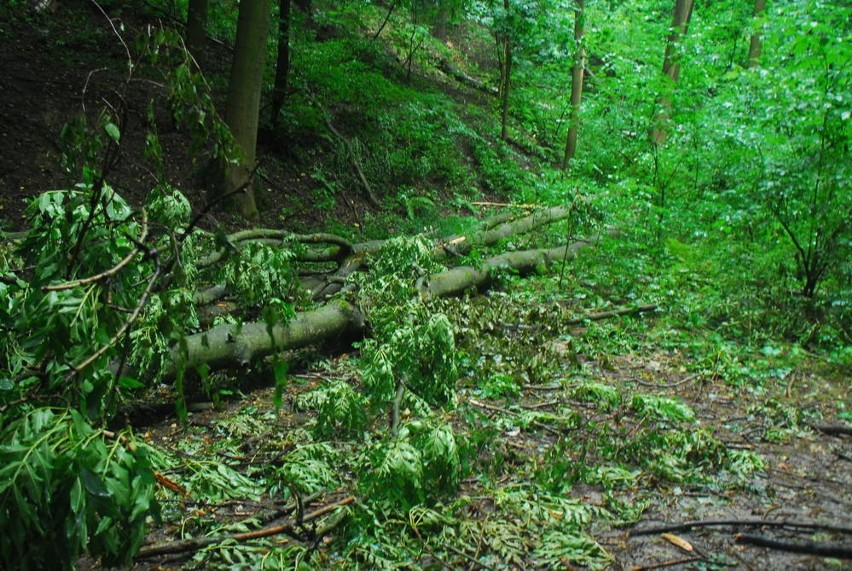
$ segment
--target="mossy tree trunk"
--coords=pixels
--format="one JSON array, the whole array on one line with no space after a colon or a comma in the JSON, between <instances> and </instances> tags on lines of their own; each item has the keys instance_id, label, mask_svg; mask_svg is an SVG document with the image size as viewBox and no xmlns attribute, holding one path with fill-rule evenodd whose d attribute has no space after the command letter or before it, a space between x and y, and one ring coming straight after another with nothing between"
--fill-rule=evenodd
<instances>
[{"instance_id":1,"label":"mossy tree trunk","mask_svg":"<svg viewBox=\"0 0 852 571\"><path fill-rule=\"evenodd\" d=\"M270 15L270 0L242 0L240 4L235 51L230 78L225 120L231 131L241 155L237 164L224 165L220 190L223 195L237 191L234 197L240 213L248 219L255 219L258 215L254 188L250 179L255 167L259 111L266 55L266 45Z\"/></svg>"},{"instance_id":2,"label":"mossy tree trunk","mask_svg":"<svg viewBox=\"0 0 852 571\"><path fill-rule=\"evenodd\" d=\"M751 36L748 57L748 68L758 67L760 61L762 44L761 35L759 30L755 29ZM766 0L755 0L754 5L754 19L759 20L766 8ZM759 26L761 22L757 21L755 25Z\"/></svg>"}]
</instances>

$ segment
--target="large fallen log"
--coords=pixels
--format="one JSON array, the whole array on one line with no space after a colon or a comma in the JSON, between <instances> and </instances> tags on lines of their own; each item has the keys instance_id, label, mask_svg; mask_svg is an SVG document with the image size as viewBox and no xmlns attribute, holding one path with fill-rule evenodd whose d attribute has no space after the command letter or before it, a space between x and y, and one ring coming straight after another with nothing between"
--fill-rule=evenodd
<instances>
[{"instance_id":1,"label":"large fallen log","mask_svg":"<svg viewBox=\"0 0 852 571\"><path fill-rule=\"evenodd\" d=\"M353 304L343 300L336 300L315 310L301 313L287 322L271 326L261 321L216 326L206 331L187 336L182 343L172 349L162 373L165 378L173 378L180 366L190 371L205 363L211 370L243 367L275 353L304 347L362 331L368 318ZM491 285L501 272L514 272L525 274L539 267L574 259L580 251L594 244L589 240L582 240L561 247L510 252L485 259L479 267L461 266L427 277L418 286L424 299L459 295L471 290L482 290Z\"/></svg>"},{"instance_id":2,"label":"large fallen log","mask_svg":"<svg viewBox=\"0 0 852 571\"><path fill-rule=\"evenodd\" d=\"M163 378L172 378L181 366L191 371L204 363L213 369L244 367L266 356L286 350L298 349L361 330L365 321L359 310L347 302L338 300L314 310L302 313L287 322L270 326L262 320L235 325L222 325L214 327L207 331L187 336L182 343L171 350L168 361L162 371Z\"/></svg>"}]
</instances>

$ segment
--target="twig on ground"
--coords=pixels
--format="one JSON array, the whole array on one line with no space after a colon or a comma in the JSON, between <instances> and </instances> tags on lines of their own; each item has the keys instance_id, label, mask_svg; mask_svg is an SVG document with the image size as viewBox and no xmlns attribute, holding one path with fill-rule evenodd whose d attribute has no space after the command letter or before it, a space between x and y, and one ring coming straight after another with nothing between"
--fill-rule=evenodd
<instances>
[{"instance_id":1,"label":"twig on ground","mask_svg":"<svg viewBox=\"0 0 852 571\"><path fill-rule=\"evenodd\" d=\"M655 311L658 309L658 305L644 305L607 311L587 313L580 317L567 320L565 324L572 325L578 325L588 321L596 321L606 319L613 317L641 313Z\"/></svg>"},{"instance_id":2,"label":"twig on ground","mask_svg":"<svg viewBox=\"0 0 852 571\"><path fill-rule=\"evenodd\" d=\"M852 426L844 425L828 425L812 423L804 423L809 427L814 430L821 432L825 434L837 436L842 435L852 435Z\"/></svg>"},{"instance_id":3,"label":"twig on ground","mask_svg":"<svg viewBox=\"0 0 852 571\"><path fill-rule=\"evenodd\" d=\"M467 401L476 407L517 417L519 413L505 408L485 403L472 398ZM562 433L552 427L533 419L530 423L534 426L557 436L562 436Z\"/></svg>"},{"instance_id":4,"label":"twig on ground","mask_svg":"<svg viewBox=\"0 0 852 571\"><path fill-rule=\"evenodd\" d=\"M660 384L648 382L635 377L628 380L638 383L643 386L663 389L668 388L672 388L677 387L691 381L700 376L700 373L695 373L684 378L679 381L672 383L664 384Z\"/></svg>"},{"instance_id":5,"label":"twig on ground","mask_svg":"<svg viewBox=\"0 0 852 571\"><path fill-rule=\"evenodd\" d=\"M493 568L489 566L482 563L473 557L461 550L451 545L448 544L444 546L451 551L462 557L466 559L478 567L484 569L491 571Z\"/></svg>"},{"instance_id":6,"label":"twig on ground","mask_svg":"<svg viewBox=\"0 0 852 571\"><path fill-rule=\"evenodd\" d=\"M690 557L644 566L637 566L631 567L631 571L647 571L681 565L703 560L703 557Z\"/></svg>"}]
</instances>

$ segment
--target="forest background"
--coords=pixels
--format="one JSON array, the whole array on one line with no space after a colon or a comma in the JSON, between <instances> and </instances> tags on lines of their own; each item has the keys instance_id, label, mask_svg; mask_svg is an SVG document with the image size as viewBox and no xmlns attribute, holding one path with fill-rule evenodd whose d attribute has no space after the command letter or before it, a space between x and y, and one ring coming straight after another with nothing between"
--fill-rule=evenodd
<instances>
[{"instance_id":1,"label":"forest background","mask_svg":"<svg viewBox=\"0 0 852 571\"><path fill-rule=\"evenodd\" d=\"M0 213L5 234L0 253L0 530L0 560L7 569L51 566L320 567L630 567L666 565L832 568L850 557L850 244L850 7L813 0L736 2L559 0L332 2L286 0L105 2L7 2L0 8L2 141ZM651 520L679 522L671 529L635 524Z\"/></svg>"}]
</instances>

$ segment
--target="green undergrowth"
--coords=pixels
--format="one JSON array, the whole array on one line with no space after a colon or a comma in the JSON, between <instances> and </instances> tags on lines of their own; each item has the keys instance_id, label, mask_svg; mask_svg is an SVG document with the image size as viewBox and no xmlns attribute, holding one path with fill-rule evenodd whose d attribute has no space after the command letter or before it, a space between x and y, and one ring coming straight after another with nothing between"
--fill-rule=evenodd
<instances>
[{"instance_id":1,"label":"green undergrowth","mask_svg":"<svg viewBox=\"0 0 852 571\"><path fill-rule=\"evenodd\" d=\"M658 492L678 486L696 490L748 490L752 475L763 468L763 460L754 452L729 448L711 424L676 394L650 389L618 374L617 360L635 353L669 350L656 333L666 327L664 311L644 317L625 317L599 323L571 321L581 312L606 305L563 286L568 278L551 272L486 296L388 306L385 299L407 295L417 263L429 264L423 244L399 240L362 284L374 311L375 334L357 353L319 366L319 372L303 381L292 377L286 406L276 411L266 403L245 405L201 428L187 428L167 444L161 469L169 479L192 491L193 499L209 498L210 514L188 516L163 497L164 517L193 535L252 529L262 524L261 517L245 519L217 507L230 498L259 503L271 511L294 495L353 493L358 500L347 509L345 519L320 550L311 551L309 544L266 539L252 544L224 543L195 553L191 566L215 569L244 564L279 567L356 565L369 568L457 566L476 561L484 565L565 566L606 567L611 557L596 538L605 529L637 521ZM772 424L780 430L798 426L779 403ZM184 466L176 459L189 456L199 461ZM677 366L694 366L685 355Z\"/></svg>"}]
</instances>

